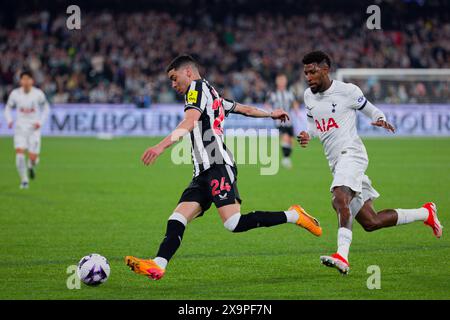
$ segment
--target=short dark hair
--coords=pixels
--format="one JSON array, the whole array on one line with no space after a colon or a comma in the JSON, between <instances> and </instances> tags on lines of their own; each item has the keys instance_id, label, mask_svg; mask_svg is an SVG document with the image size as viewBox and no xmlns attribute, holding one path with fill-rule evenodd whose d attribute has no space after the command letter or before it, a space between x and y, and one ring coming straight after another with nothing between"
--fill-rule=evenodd
<instances>
[{"instance_id":1,"label":"short dark hair","mask_svg":"<svg viewBox=\"0 0 450 320\"><path fill-rule=\"evenodd\" d=\"M31 72L32 71L26 70L25 70L20 73L20 78L21 80L23 76L27 76L31 78L33 78L33 76Z\"/></svg>"},{"instance_id":2,"label":"short dark hair","mask_svg":"<svg viewBox=\"0 0 450 320\"><path fill-rule=\"evenodd\" d=\"M198 67L198 64L196 60L190 55L186 54L182 54L173 59L167 67L166 69L166 73L168 73L170 70L175 69L176 70L185 65L190 64L195 65L193 66Z\"/></svg>"},{"instance_id":3,"label":"short dark hair","mask_svg":"<svg viewBox=\"0 0 450 320\"><path fill-rule=\"evenodd\" d=\"M303 64L308 64L315 63L320 64L324 62L329 66L327 67L331 67L331 60L330 58L325 52L321 51L313 51L308 53L304 56L302 60Z\"/></svg>"}]
</instances>

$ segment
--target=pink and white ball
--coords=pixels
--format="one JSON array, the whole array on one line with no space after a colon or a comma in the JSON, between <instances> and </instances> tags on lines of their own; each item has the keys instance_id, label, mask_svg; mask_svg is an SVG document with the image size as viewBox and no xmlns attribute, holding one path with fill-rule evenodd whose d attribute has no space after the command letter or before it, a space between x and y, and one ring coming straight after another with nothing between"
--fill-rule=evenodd
<instances>
[{"instance_id":1,"label":"pink and white ball","mask_svg":"<svg viewBox=\"0 0 450 320\"><path fill-rule=\"evenodd\" d=\"M82 282L88 285L93 286L99 285L107 281L110 274L110 266L108 260L104 257L98 254L94 253L84 257L80 260L78 264L77 271L78 276Z\"/></svg>"}]
</instances>

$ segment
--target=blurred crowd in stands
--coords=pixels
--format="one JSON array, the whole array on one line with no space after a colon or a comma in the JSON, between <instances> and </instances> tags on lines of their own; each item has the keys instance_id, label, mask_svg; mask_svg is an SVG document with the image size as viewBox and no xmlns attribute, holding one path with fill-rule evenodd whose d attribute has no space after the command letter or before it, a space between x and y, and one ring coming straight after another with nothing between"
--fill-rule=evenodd
<instances>
[{"instance_id":1,"label":"blurred crowd in stands","mask_svg":"<svg viewBox=\"0 0 450 320\"><path fill-rule=\"evenodd\" d=\"M178 53L190 53L201 63L205 78L221 90L223 96L247 103L263 103L269 91L273 90L276 73L285 73L289 80L291 88L301 101L306 84L302 72L301 57L309 51L319 49L329 53L333 61L333 70L340 68L450 68L450 21L436 15L406 21L395 28L376 30L366 29L365 14L350 12L317 12L285 15L262 12L251 14L223 14L222 20L204 10L194 16L188 14L151 11L119 13L115 12L92 12L82 13L82 30L68 30L66 26L67 14L51 15L47 10L18 16L13 28L0 26L0 95L3 99L16 86L19 72L24 68L32 70L38 86L44 90L52 103L133 103L141 107L147 107L154 103L171 103L181 101L171 89L164 68ZM388 82L372 78L359 84L368 97L377 103L440 102L449 100L449 81Z\"/></svg>"}]
</instances>

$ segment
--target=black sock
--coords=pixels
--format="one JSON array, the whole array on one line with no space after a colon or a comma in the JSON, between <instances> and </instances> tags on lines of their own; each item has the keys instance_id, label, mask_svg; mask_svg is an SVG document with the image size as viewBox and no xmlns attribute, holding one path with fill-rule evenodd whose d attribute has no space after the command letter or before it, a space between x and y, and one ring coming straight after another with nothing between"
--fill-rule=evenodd
<instances>
[{"instance_id":1,"label":"black sock","mask_svg":"<svg viewBox=\"0 0 450 320\"><path fill-rule=\"evenodd\" d=\"M243 215L242 215L236 227L232 232L243 232L252 229L260 227L268 227L277 225L282 224L287 222L287 218L284 211L275 212L256 211Z\"/></svg>"},{"instance_id":2,"label":"black sock","mask_svg":"<svg viewBox=\"0 0 450 320\"><path fill-rule=\"evenodd\" d=\"M292 149L291 147L287 147L283 146L282 148L282 152L284 157L285 158L289 157L291 155Z\"/></svg>"},{"instance_id":3,"label":"black sock","mask_svg":"<svg viewBox=\"0 0 450 320\"><path fill-rule=\"evenodd\" d=\"M175 253L181 244L181 242L185 228L184 224L177 220L168 220L166 233L165 237L160 246L156 257L161 257L169 261Z\"/></svg>"}]
</instances>

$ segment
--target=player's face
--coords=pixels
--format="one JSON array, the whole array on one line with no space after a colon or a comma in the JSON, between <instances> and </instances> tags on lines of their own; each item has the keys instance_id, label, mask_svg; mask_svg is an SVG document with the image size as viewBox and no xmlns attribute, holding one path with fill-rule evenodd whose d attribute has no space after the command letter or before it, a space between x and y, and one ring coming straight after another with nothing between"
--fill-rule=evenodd
<instances>
[{"instance_id":1,"label":"player's face","mask_svg":"<svg viewBox=\"0 0 450 320\"><path fill-rule=\"evenodd\" d=\"M325 79L328 75L328 68L324 67L320 67L317 63L311 63L313 64L308 64L304 65L304 72L308 85L313 93L316 93L322 90L320 89L323 88Z\"/></svg>"},{"instance_id":2,"label":"player's face","mask_svg":"<svg viewBox=\"0 0 450 320\"><path fill-rule=\"evenodd\" d=\"M188 68L181 68L177 70L173 69L172 69L168 72L168 76L171 81L171 85L174 90L178 93L182 95L184 95L186 92L191 82L190 76L189 75Z\"/></svg>"},{"instance_id":3,"label":"player's face","mask_svg":"<svg viewBox=\"0 0 450 320\"><path fill-rule=\"evenodd\" d=\"M282 75L281 75L276 78L276 85L279 90L285 90L287 86L287 80L286 76Z\"/></svg>"},{"instance_id":4,"label":"player's face","mask_svg":"<svg viewBox=\"0 0 450 320\"><path fill-rule=\"evenodd\" d=\"M26 90L28 91L32 87L34 83L33 78L27 75L23 75L20 80L20 86Z\"/></svg>"}]
</instances>

